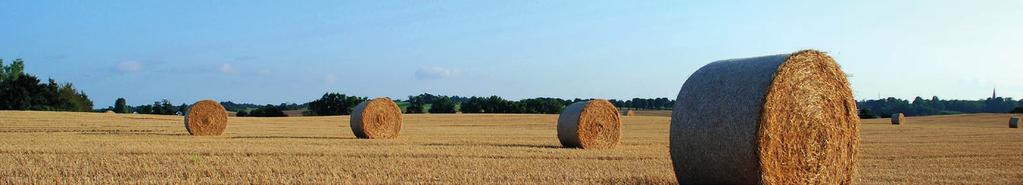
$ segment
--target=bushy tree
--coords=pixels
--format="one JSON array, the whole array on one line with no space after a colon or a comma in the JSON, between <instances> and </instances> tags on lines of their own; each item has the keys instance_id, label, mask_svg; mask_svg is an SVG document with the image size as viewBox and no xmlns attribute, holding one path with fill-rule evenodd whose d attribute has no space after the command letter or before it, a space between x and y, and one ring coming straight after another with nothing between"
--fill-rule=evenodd
<instances>
[{"instance_id":1,"label":"bushy tree","mask_svg":"<svg viewBox=\"0 0 1023 185\"><path fill-rule=\"evenodd\" d=\"M406 113L424 113L426 112L425 107L427 103L426 100L428 99L422 95L418 95L420 96L409 96L409 105L406 109ZM426 95L430 95L428 94L423 94Z\"/></svg>"},{"instance_id":2,"label":"bushy tree","mask_svg":"<svg viewBox=\"0 0 1023 185\"><path fill-rule=\"evenodd\" d=\"M285 117L287 116L280 107L269 104L267 104L267 105L249 112L247 116L256 117Z\"/></svg>"},{"instance_id":3,"label":"bushy tree","mask_svg":"<svg viewBox=\"0 0 1023 185\"><path fill-rule=\"evenodd\" d=\"M115 105L114 103L113 111L117 113L129 113L130 111L128 106L126 102L126 99L122 98L119 98L115 100Z\"/></svg>"},{"instance_id":4,"label":"bushy tree","mask_svg":"<svg viewBox=\"0 0 1023 185\"><path fill-rule=\"evenodd\" d=\"M47 83L43 83L36 77L30 74L24 74L24 61L17 59L11 64L6 66L0 59L0 110L33 110L56 111L92 111L93 103L84 92L76 90L71 83L58 84L55 80L49 79Z\"/></svg>"},{"instance_id":5,"label":"bushy tree","mask_svg":"<svg viewBox=\"0 0 1023 185\"><path fill-rule=\"evenodd\" d=\"M534 98L530 99L525 99L518 101L523 105L524 109L523 113L542 114L559 114L565 107L565 100L560 99L556 98Z\"/></svg>"},{"instance_id":6,"label":"bushy tree","mask_svg":"<svg viewBox=\"0 0 1023 185\"><path fill-rule=\"evenodd\" d=\"M348 96L344 94L336 93L326 93L319 99L308 103L310 110L317 115L323 116L334 115L349 115L353 110L355 106L362 102L367 100L368 98L364 97Z\"/></svg>"},{"instance_id":7,"label":"bushy tree","mask_svg":"<svg viewBox=\"0 0 1023 185\"><path fill-rule=\"evenodd\" d=\"M241 110L236 113L237 118L238 117L244 117L249 116L249 111L245 110Z\"/></svg>"},{"instance_id":8,"label":"bushy tree","mask_svg":"<svg viewBox=\"0 0 1023 185\"><path fill-rule=\"evenodd\" d=\"M438 97L433 101L429 110L430 113L455 113L456 111L456 106L454 102L449 97L445 96L441 96L439 97Z\"/></svg>"},{"instance_id":9,"label":"bushy tree","mask_svg":"<svg viewBox=\"0 0 1023 185\"><path fill-rule=\"evenodd\" d=\"M474 96L469 98L463 103L461 103L460 110L463 113L484 113L484 109L486 101L486 99L481 97L476 97Z\"/></svg>"}]
</instances>

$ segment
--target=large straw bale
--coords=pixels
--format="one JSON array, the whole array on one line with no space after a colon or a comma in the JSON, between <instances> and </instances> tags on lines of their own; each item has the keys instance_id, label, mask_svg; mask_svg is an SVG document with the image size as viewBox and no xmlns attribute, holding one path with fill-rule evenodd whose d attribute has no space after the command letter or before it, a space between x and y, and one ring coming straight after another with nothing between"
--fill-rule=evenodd
<instances>
[{"instance_id":1,"label":"large straw bale","mask_svg":"<svg viewBox=\"0 0 1023 185\"><path fill-rule=\"evenodd\" d=\"M186 130L192 135L200 136L221 135L226 128L227 124L228 114L223 106L216 101L212 100L201 100L190 106L184 117Z\"/></svg>"},{"instance_id":2,"label":"large straw bale","mask_svg":"<svg viewBox=\"0 0 1023 185\"><path fill-rule=\"evenodd\" d=\"M847 78L838 65L831 57L820 51L804 50L796 53L712 62L693 73L681 88L674 107L670 129L670 151L676 176L681 184L851 184L855 178L859 135L857 110Z\"/></svg>"},{"instance_id":3,"label":"large straw bale","mask_svg":"<svg viewBox=\"0 0 1023 185\"><path fill-rule=\"evenodd\" d=\"M906 123L905 115L902 113L891 114L891 123L894 125L900 125Z\"/></svg>"},{"instance_id":4,"label":"large straw bale","mask_svg":"<svg viewBox=\"0 0 1023 185\"><path fill-rule=\"evenodd\" d=\"M390 99L385 97L377 98L363 102L356 106L351 116L350 124L353 132L358 138L373 139L388 139L398 137L403 121L403 117L399 106Z\"/></svg>"},{"instance_id":5,"label":"large straw bale","mask_svg":"<svg viewBox=\"0 0 1023 185\"><path fill-rule=\"evenodd\" d=\"M572 104L565 108L559 116L557 127L558 131L558 137L563 146L568 147L573 147L585 149L607 149L615 147L619 142L621 135L621 125L620 114L617 108L613 104L606 100L600 99L585 101Z\"/></svg>"}]
</instances>

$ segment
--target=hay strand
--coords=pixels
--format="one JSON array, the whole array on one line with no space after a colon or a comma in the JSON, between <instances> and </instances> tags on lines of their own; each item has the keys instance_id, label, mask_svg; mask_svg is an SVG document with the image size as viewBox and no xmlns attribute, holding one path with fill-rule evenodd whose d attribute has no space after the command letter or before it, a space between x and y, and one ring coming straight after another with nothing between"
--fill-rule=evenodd
<instances>
[{"instance_id":1,"label":"hay strand","mask_svg":"<svg viewBox=\"0 0 1023 185\"><path fill-rule=\"evenodd\" d=\"M356 106L351 116L350 122L352 130L356 137L367 139L388 139L398 137L403 123L403 117L399 106L389 98L384 97L377 98L363 102Z\"/></svg>"},{"instance_id":2,"label":"hay strand","mask_svg":"<svg viewBox=\"0 0 1023 185\"><path fill-rule=\"evenodd\" d=\"M607 149L615 147L619 142L621 135L621 123L618 109L609 101L601 99L593 100L575 103L570 105L560 114L557 125L558 133L558 137L563 146L568 147L573 147L585 149Z\"/></svg>"},{"instance_id":3,"label":"hay strand","mask_svg":"<svg viewBox=\"0 0 1023 185\"><path fill-rule=\"evenodd\" d=\"M223 106L216 101L212 100L201 100L190 106L184 117L185 127L189 134L197 136L210 136L221 135L226 128L227 124L228 114Z\"/></svg>"},{"instance_id":4,"label":"hay strand","mask_svg":"<svg viewBox=\"0 0 1023 185\"><path fill-rule=\"evenodd\" d=\"M742 59L727 60L710 63L692 74L682 87L677 98L678 102L673 108L670 130L670 151L677 179L683 184L850 184L855 178L859 129L856 105L847 78L831 57L820 51L804 50L795 53Z\"/></svg>"},{"instance_id":5,"label":"hay strand","mask_svg":"<svg viewBox=\"0 0 1023 185\"><path fill-rule=\"evenodd\" d=\"M892 114L891 117L891 124L896 125L900 125L906 122L905 115L902 113L898 113L896 114Z\"/></svg>"}]
</instances>

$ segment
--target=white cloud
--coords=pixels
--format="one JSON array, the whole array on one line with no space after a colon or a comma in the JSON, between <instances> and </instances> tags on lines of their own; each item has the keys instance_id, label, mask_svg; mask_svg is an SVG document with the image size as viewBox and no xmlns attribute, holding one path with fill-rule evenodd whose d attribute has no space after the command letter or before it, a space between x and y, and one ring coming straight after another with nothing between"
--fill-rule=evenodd
<instances>
[{"instance_id":1,"label":"white cloud","mask_svg":"<svg viewBox=\"0 0 1023 185\"><path fill-rule=\"evenodd\" d=\"M420 80L443 79L451 78L460 75L460 71L454 69L450 69L441 67L431 66L423 66L418 69L415 73L415 78Z\"/></svg>"},{"instance_id":2,"label":"white cloud","mask_svg":"<svg viewBox=\"0 0 1023 185\"><path fill-rule=\"evenodd\" d=\"M256 73L260 75L270 75L272 73L271 70L267 69L263 69L256 72Z\"/></svg>"},{"instance_id":3,"label":"white cloud","mask_svg":"<svg viewBox=\"0 0 1023 185\"><path fill-rule=\"evenodd\" d=\"M142 64L136 61L126 61L119 63L116 67L118 71L123 72L136 72L142 70L143 67Z\"/></svg>"},{"instance_id":4,"label":"white cloud","mask_svg":"<svg viewBox=\"0 0 1023 185\"><path fill-rule=\"evenodd\" d=\"M219 70L221 73L230 74L236 74L237 72L237 70L232 66L234 65L227 63L221 64Z\"/></svg>"},{"instance_id":5,"label":"white cloud","mask_svg":"<svg viewBox=\"0 0 1023 185\"><path fill-rule=\"evenodd\" d=\"M326 74L324 77L324 82L327 84L332 84L336 82L337 81L337 77L333 74Z\"/></svg>"}]
</instances>

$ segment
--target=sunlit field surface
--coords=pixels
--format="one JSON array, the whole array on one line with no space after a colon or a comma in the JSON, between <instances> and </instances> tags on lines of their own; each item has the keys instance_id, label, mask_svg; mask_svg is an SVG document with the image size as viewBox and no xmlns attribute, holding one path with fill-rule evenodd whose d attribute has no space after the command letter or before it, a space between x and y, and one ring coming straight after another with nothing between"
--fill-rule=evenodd
<instances>
[{"instance_id":1,"label":"sunlit field surface","mask_svg":"<svg viewBox=\"0 0 1023 185\"><path fill-rule=\"evenodd\" d=\"M0 165L0 184L103 183L379 183L522 184L676 184L667 147L669 115L661 112L623 118L624 123L622 143L613 150L586 150L561 148L556 135L556 115L439 114L427 115L408 115L399 139L383 140L354 139L346 116L270 118L231 117L225 135L212 137L195 137L187 135L180 116L45 112L0 111ZM919 184L942 183L1023 184L1023 130L1007 128L1009 116L1004 113L954 116L910 117L906 125L892 126L885 119L863 120L861 135L861 156L858 180L859 184Z\"/></svg>"}]
</instances>

